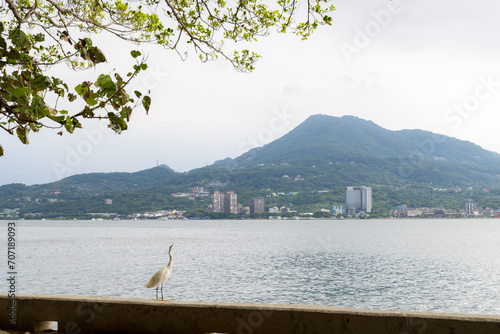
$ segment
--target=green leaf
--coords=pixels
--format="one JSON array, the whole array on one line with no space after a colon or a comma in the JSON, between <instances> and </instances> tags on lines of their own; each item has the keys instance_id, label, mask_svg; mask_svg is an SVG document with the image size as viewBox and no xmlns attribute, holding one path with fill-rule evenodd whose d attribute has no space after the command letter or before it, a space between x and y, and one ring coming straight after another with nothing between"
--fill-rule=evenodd
<instances>
[{"instance_id":1,"label":"green leaf","mask_svg":"<svg viewBox=\"0 0 500 334\"><path fill-rule=\"evenodd\" d=\"M75 89L76 93L81 96L83 96L89 92L89 83L87 82L83 82L83 83L76 86Z\"/></svg>"},{"instance_id":2,"label":"green leaf","mask_svg":"<svg viewBox=\"0 0 500 334\"><path fill-rule=\"evenodd\" d=\"M28 50L31 46L31 44L27 36L20 28L17 28L10 31L9 37L15 46L20 49L27 48Z\"/></svg>"},{"instance_id":3,"label":"green leaf","mask_svg":"<svg viewBox=\"0 0 500 334\"><path fill-rule=\"evenodd\" d=\"M95 116L92 110L87 106L86 105L83 111L83 117L86 118L93 118Z\"/></svg>"},{"instance_id":4,"label":"green leaf","mask_svg":"<svg viewBox=\"0 0 500 334\"><path fill-rule=\"evenodd\" d=\"M136 58L140 56L141 54L140 52L136 50L132 50L130 53L133 58Z\"/></svg>"},{"instance_id":5,"label":"green leaf","mask_svg":"<svg viewBox=\"0 0 500 334\"><path fill-rule=\"evenodd\" d=\"M111 112L107 114L110 122L110 128L112 129L119 134L123 131L121 130L126 130L127 128L127 124L124 119Z\"/></svg>"},{"instance_id":6,"label":"green leaf","mask_svg":"<svg viewBox=\"0 0 500 334\"><path fill-rule=\"evenodd\" d=\"M92 47L92 40L90 38L84 37L86 38L82 38L84 39L79 41L83 41L83 45L88 48Z\"/></svg>"},{"instance_id":7,"label":"green leaf","mask_svg":"<svg viewBox=\"0 0 500 334\"><path fill-rule=\"evenodd\" d=\"M150 108L151 102L151 98L148 96L144 96L142 100L143 107L145 108L146 112L147 115L148 113Z\"/></svg>"},{"instance_id":8,"label":"green leaf","mask_svg":"<svg viewBox=\"0 0 500 334\"><path fill-rule=\"evenodd\" d=\"M67 116L65 121L64 124L64 125L66 129L69 133L73 133L75 128L72 118L69 116Z\"/></svg>"},{"instance_id":9,"label":"green leaf","mask_svg":"<svg viewBox=\"0 0 500 334\"><path fill-rule=\"evenodd\" d=\"M142 93L138 91L134 91L135 94L139 99L142 95Z\"/></svg>"},{"instance_id":10,"label":"green leaf","mask_svg":"<svg viewBox=\"0 0 500 334\"><path fill-rule=\"evenodd\" d=\"M95 83L95 87L96 86L106 91L111 94L115 92L116 92L117 88L111 77L112 76L101 74Z\"/></svg>"},{"instance_id":11,"label":"green leaf","mask_svg":"<svg viewBox=\"0 0 500 334\"><path fill-rule=\"evenodd\" d=\"M127 121L128 122L130 121L130 117L132 112L132 108L126 106L124 107L123 107L120 113L121 118L125 118Z\"/></svg>"},{"instance_id":12,"label":"green leaf","mask_svg":"<svg viewBox=\"0 0 500 334\"><path fill-rule=\"evenodd\" d=\"M14 97L18 98L18 99L22 97L26 99L27 100L26 98L30 91L29 88L16 88L18 89L14 89L12 92L14 96Z\"/></svg>"},{"instance_id":13,"label":"green leaf","mask_svg":"<svg viewBox=\"0 0 500 334\"><path fill-rule=\"evenodd\" d=\"M89 98L85 99L86 103L91 106L95 106L98 103L96 99L92 97L87 97Z\"/></svg>"},{"instance_id":14,"label":"green leaf","mask_svg":"<svg viewBox=\"0 0 500 334\"><path fill-rule=\"evenodd\" d=\"M64 120L65 122L65 117L63 116L54 116L48 115L47 117L54 121L58 123L63 124Z\"/></svg>"},{"instance_id":15,"label":"green leaf","mask_svg":"<svg viewBox=\"0 0 500 334\"><path fill-rule=\"evenodd\" d=\"M88 55L91 61L95 64L96 64L107 61L105 56L104 54L99 48L95 47L92 47L88 49Z\"/></svg>"},{"instance_id":16,"label":"green leaf","mask_svg":"<svg viewBox=\"0 0 500 334\"><path fill-rule=\"evenodd\" d=\"M43 90L47 88L52 85L52 82L49 77L41 75L39 75L33 80L32 85L35 90Z\"/></svg>"},{"instance_id":17,"label":"green leaf","mask_svg":"<svg viewBox=\"0 0 500 334\"><path fill-rule=\"evenodd\" d=\"M76 128L82 128L82 126L78 119L76 117L72 117L73 126Z\"/></svg>"},{"instance_id":18,"label":"green leaf","mask_svg":"<svg viewBox=\"0 0 500 334\"><path fill-rule=\"evenodd\" d=\"M2 146L0 144L0 156L3 156L4 155L4 151Z\"/></svg>"},{"instance_id":19,"label":"green leaf","mask_svg":"<svg viewBox=\"0 0 500 334\"><path fill-rule=\"evenodd\" d=\"M146 70L148 67L149 66L145 63L143 63L142 62L141 67L142 70Z\"/></svg>"},{"instance_id":20,"label":"green leaf","mask_svg":"<svg viewBox=\"0 0 500 334\"><path fill-rule=\"evenodd\" d=\"M124 82L122 78L118 73L114 73L116 74L114 75L117 81L116 84L121 87L123 83L124 84L125 84L125 80Z\"/></svg>"},{"instance_id":21,"label":"green leaf","mask_svg":"<svg viewBox=\"0 0 500 334\"><path fill-rule=\"evenodd\" d=\"M28 134L29 132L29 128L23 127L18 127L16 130L16 132L20 140L23 144L29 144Z\"/></svg>"}]
</instances>

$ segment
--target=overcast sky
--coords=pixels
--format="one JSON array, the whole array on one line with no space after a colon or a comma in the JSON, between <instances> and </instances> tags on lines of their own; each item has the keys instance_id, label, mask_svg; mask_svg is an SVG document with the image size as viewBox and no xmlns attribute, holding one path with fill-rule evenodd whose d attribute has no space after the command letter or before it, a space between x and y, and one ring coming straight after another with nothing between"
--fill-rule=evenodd
<instances>
[{"instance_id":1,"label":"overcast sky","mask_svg":"<svg viewBox=\"0 0 500 334\"><path fill-rule=\"evenodd\" d=\"M17 138L1 132L0 139L6 154L0 158L0 185L11 183L38 184L54 181L73 174L96 172L132 172L163 164L181 172L204 166L227 157L236 157L253 147L263 145L286 134L311 115L320 113L335 116L354 115L392 130L409 129L423 129L470 141L492 151L500 152L500 45L498 41L500 3L493 1L467 2L463 0L393 0L338 0L333 2L337 9L333 14L333 26L321 29L307 41L291 36L273 34L253 45L253 49L263 56L251 74L238 73L225 61L200 63L192 52L187 61L182 62L174 52L143 46L149 53L149 71L135 83L136 87L152 90L153 105L147 117L143 111L135 110L128 130L117 136L96 121L86 124L85 129L59 137L54 130L30 135L31 145L22 145ZM108 66L123 67L128 56L124 56L129 45L108 42L98 46L107 54ZM93 71L76 74L82 78Z\"/></svg>"}]
</instances>

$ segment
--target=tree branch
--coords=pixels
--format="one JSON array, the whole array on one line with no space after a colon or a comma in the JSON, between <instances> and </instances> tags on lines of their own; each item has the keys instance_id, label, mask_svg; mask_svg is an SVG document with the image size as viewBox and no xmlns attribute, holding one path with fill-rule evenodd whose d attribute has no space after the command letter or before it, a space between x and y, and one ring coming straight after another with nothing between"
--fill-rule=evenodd
<instances>
[{"instance_id":1,"label":"tree branch","mask_svg":"<svg viewBox=\"0 0 500 334\"><path fill-rule=\"evenodd\" d=\"M25 22L25 21L21 16L17 10L16 6L13 2L12 0L5 0L7 3L14 16L20 25L21 24Z\"/></svg>"}]
</instances>

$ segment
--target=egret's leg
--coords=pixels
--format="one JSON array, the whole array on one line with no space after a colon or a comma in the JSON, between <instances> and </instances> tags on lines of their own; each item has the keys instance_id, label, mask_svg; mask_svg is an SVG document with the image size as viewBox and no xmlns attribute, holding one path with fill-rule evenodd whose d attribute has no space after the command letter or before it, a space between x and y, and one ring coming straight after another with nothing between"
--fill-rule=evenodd
<instances>
[{"instance_id":1,"label":"egret's leg","mask_svg":"<svg viewBox=\"0 0 500 334\"><path fill-rule=\"evenodd\" d=\"M158 300L158 285L156 288L156 299L154 300Z\"/></svg>"},{"instance_id":2,"label":"egret's leg","mask_svg":"<svg viewBox=\"0 0 500 334\"><path fill-rule=\"evenodd\" d=\"M162 296L161 300L163 301L164 297L163 299L163 282L161 285L161 298Z\"/></svg>"}]
</instances>

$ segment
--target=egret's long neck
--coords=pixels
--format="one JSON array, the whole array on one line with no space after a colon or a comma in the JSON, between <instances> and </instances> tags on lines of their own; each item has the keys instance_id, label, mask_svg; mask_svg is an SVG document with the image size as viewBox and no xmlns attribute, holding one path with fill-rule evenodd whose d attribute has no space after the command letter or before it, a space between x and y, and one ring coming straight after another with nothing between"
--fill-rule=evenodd
<instances>
[{"instance_id":1,"label":"egret's long neck","mask_svg":"<svg viewBox=\"0 0 500 334\"><path fill-rule=\"evenodd\" d=\"M170 250L169 253L169 261L167 266L170 267L172 266L172 256Z\"/></svg>"}]
</instances>

